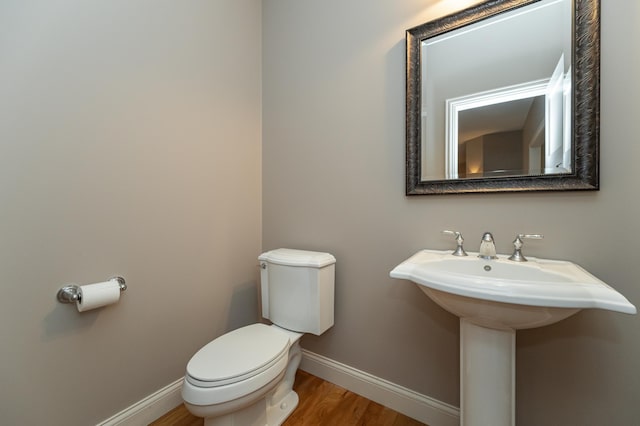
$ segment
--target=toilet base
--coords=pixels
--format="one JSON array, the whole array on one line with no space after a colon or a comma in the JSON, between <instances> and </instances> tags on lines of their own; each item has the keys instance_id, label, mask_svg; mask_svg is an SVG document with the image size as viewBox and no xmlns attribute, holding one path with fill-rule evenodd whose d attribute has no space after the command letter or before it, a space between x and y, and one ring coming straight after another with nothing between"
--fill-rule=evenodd
<instances>
[{"instance_id":1,"label":"toilet base","mask_svg":"<svg viewBox=\"0 0 640 426\"><path fill-rule=\"evenodd\" d=\"M299 401L299 398L296 392L292 390L278 404L268 407L267 412L267 426L280 426L289 416L297 406Z\"/></svg>"},{"instance_id":2,"label":"toilet base","mask_svg":"<svg viewBox=\"0 0 640 426\"><path fill-rule=\"evenodd\" d=\"M293 411L297 407L299 400L297 393L292 390L277 403L273 405L268 405L267 401L271 398L262 398L255 403L238 411L233 412L223 416L215 417L205 418L204 422L204 426L280 426Z\"/></svg>"}]
</instances>

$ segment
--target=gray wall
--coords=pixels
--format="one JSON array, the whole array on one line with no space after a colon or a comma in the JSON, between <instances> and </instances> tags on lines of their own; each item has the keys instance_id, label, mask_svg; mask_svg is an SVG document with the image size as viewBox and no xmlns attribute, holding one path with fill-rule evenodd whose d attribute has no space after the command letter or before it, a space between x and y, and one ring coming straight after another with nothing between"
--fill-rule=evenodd
<instances>
[{"instance_id":1,"label":"gray wall","mask_svg":"<svg viewBox=\"0 0 640 426\"><path fill-rule=\"evenodd\" d=\"M263 9L263 249L282 247L327 250L337 256L336 326L321 337L305 336L302 347L443 401L458 405L458 320L432 303L411 283L388 278L391 268L421 248L452 248L454 243L439 233L443 228L463 231L469 249L476 250L483 230L493 231L499 252L507 253L517 232L541 232L546 239L527 243L526 252L537 256L572 260L580 264L640 305L638 223L640 204L634 190L640 178L640 169L632 164L640 155L640 121L636 120L640 67L640 33L636 20L640 13L640 3L621 0L602 1L602 47L601 188L600 192L471 195L406 198L404 194L404 29L453 11L440 1L349 0L264 0ZM517 381L518 425L627 425L637 423L640 386L640 317L600 311L587 311L547 328L518 332Z\"/></svg>"},{"instance_id":2,"label":"gray wall","mask_svg":"<svg viewBox=\"0 0 640 426\"><path fill-rule=\"evenodd\" d=\"M261 3L254 0L233 0L39 1L0 1L0 251L1 288L0 303L0 425L37 425L84 426L98 423L179 378L192 354L214 336L257 319L257 257L261 248L261 50L260 37ZM58 288L69 282L86 283L104 280L115 274L123 274L130 286L117 305L79 314L74 306L60 304L54 299Z\"/></svg>"}]
</instances>

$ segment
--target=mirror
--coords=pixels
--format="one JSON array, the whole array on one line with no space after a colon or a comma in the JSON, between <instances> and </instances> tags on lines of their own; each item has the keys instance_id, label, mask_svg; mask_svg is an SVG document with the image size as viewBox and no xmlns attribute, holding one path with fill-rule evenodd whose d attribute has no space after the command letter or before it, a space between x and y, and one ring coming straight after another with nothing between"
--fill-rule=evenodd
<instances>
[{"instance_id":1,"label":"mirror","mask_svg":"<svg viewBox=\"0 0 640 426\"><path fill-rule=\"evenodd\" d=\"M411 29L406 32L407 50L407 150L406 195L445 194L449 193L572 190L597 190L599 186L598 170L599 142L599 107L600 11L599 0L491 0Z\"/></svg>"}]
</instances>

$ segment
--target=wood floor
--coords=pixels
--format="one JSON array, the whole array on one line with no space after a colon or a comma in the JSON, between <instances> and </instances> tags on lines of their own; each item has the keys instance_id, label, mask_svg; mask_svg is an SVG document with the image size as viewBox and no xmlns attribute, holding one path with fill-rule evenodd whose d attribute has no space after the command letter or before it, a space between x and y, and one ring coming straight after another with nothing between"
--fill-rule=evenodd
<instances>
[{"instance_id":1,"label":"wood floor","mask_svg":"<svg viewBox=\"0 0 640 426\"><path fill-rule=\"evenodd\" d=\"M300 398L300 402L297 408L283 424L283 426L322 426L326 425L337 426L415 426L426 425L342 388L298 369L294 387ZM203 419L192 416L182 404L149 425L153 426L203 426Z\"/></svg>"}]
</instances>

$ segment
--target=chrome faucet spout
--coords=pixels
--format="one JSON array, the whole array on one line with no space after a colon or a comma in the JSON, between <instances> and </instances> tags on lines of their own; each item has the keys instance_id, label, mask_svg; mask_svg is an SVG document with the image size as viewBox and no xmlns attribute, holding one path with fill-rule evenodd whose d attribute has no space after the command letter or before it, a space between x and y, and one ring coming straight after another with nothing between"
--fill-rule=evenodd
<instances>
[{"instance_id":1,"label":"chrome faucet spout","mask_svg":"<svg viewBox=\"0 0 640 426\"><path fill-rule=\"evenodd\" d=\"M497 259L495 244L492 234L489 232L485 232L483 235L480 246L478 257L485 259Z\"/></svg>"}]
</instances>

